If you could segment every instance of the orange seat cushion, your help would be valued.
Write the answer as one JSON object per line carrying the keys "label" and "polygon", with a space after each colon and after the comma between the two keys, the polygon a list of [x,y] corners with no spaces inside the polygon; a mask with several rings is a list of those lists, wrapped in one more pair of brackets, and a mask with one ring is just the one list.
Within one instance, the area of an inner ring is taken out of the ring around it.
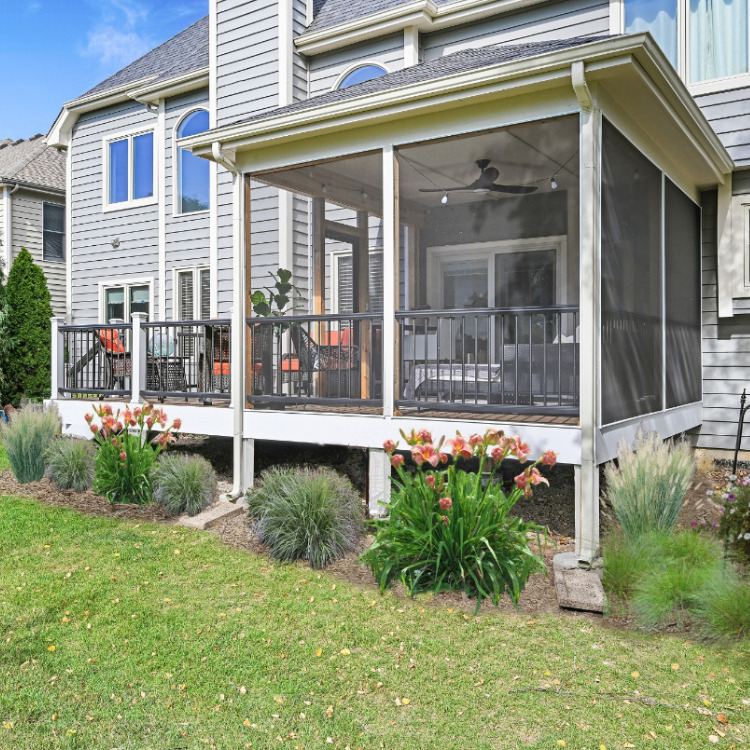
{"label": "orange seat cushion", "polygon": [[119,337],[118,331],[113,329],[101,329],[99,332],[99,338],[102,345],[108,353],[122,354],[125,350]]}
{"label": "orange seat cushion", "polygon": [[229,362],[213,362],[213,374],[216,375],[226,376],[230,375],[231,367]]}
{"label": "orange seat cushion", "polygon": [[296,372],[299,371],[299,360],[295,357],[286,357],[282,362],[281,367],[283,371],[292,371]]}

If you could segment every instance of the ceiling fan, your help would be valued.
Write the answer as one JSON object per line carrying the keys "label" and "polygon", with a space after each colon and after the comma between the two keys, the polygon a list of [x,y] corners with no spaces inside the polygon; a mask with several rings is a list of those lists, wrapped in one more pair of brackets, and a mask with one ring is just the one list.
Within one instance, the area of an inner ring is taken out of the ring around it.
{"label": "ceiling fan", "polygon": [[456,191],[469,191],[479,194],[487,194],[491,192],[499,192],[513,194],[530,194],[538,189],[534,186],[498,184],[494,181],[499,177],[499,172],[497,168],[488,166],[492,163],[490,159],[481,159],[476,161],[476,164],[482,172],[475,181],[467,185],[457,187],[420,189],[420,192],[431,193],[441,193],[445,194]]}

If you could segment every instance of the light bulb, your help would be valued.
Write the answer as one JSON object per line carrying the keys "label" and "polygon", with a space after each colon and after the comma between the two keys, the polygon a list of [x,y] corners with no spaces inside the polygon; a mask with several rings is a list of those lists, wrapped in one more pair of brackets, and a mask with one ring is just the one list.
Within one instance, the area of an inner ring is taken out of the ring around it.
{"label": "light bulb", "polygon": [[553,176],[550,181],[550,187],[552,190],[556,190],[558,186],[555,176]]}
{"label": "light bulb", "polygon": [[447,204],[448,200],[448,195],[446,191],[441,199],[441,203],[443,204]]}

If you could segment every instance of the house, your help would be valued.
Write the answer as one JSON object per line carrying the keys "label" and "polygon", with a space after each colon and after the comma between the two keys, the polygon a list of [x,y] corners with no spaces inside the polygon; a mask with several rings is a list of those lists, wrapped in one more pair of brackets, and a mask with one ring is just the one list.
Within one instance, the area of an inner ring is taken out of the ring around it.
{"label": "house", "polygon": [[38,134],[26,140],[0,139],[0,260],[7,276],[14,259],[23,247],[27,248],[35,261],[44,271],[51,297],[53,312],[57,315],[64,315],[66,310],[67,280],[65,260],[65,157],[62,152],[47,145],[42,135]]}
{"label": "house", "polygon": [[[750,242],[750,86],[747,0],[663,6],[629,0],[287,0],[213,0],[205,18],[63,108],[46,141],[67,151],[69,295],[66,318],[53,321],[53,395],[69,431],[81,430],[93,396],[120,402],[163,398],[186,431],[233,436],[236,493],[252,483],[255,439],[358,446],[369,450],[370,510],[386,495],[390,466],[381,444],[402,429],[425,427],[440,435],[496,428],[521,433],[536,453],[551,448],[576,469],[576,543],[582,560],[596,556],[599,540],[598,469],[641,425],[666,437],[691,430],[701,448],[731,449],[737,399],[750,373]],[[269,286],[283,315],[268,316]]]}

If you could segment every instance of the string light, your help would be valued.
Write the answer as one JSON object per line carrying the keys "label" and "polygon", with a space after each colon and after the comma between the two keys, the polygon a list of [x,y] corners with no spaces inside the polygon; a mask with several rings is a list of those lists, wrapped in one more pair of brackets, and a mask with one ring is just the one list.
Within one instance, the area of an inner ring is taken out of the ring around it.
{"label": "string light", "polygon": [[558,186],[555,175],[554,177],[554,174],[550,180],[550,187],[552,190],[556,190]]}
{"label": "string light", "polygon": [[447,204],[448,200],[448,193],[446,192],[445,191],[441,199],[441,203],[443,204]]}

